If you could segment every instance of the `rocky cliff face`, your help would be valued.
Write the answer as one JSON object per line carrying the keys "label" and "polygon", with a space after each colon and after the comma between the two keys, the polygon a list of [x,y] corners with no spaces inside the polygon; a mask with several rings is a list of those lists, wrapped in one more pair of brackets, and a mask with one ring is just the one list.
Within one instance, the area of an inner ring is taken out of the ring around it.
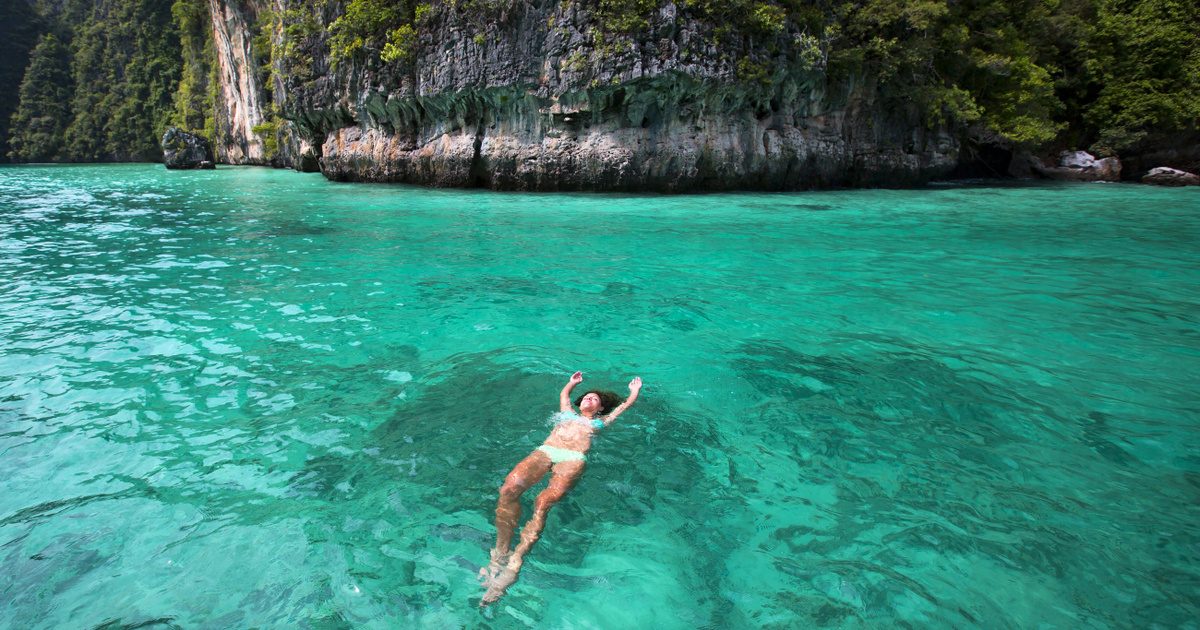
{"label": "rocky cliff face", "polygon": [[[386,65],[371,55],[334,65],[320,54],[311,55],[303,68],[280,60],[275,105],[298,133],[282,136],[277,163],[299,166],[304,155],[331,179],[538,190],[638,190],[793,189],[810,187],[915,184],[951,172],[959,154],[955,137],[945,129],[929,130],[918,111],[898,100],[888,100],[868,77],[829,77],[818,42],[800,33],[783,32],[766,41],[717,44],[712,29],[668,2],[649,21],[649,28],[632,35],[596,37],[597,18],[578,2],[532,0],[506,4],[485,17],[440,3],[423,19],[411,60]],[[240,0],[211,0],[228,134],[218,149],[227,162],[260,163],[265,155],[252,129],[264,119],[248,69],[253,61],[245,34],[248,9]],[[309,51],[326,50],[320,33],[303,42]]]}
{"label": "rocky cliff face", "polygon": [[187,132],[177,127],[169,127],[165,132],[160,142],[163,150],[163,163],[167,169],[213,169],[215,165],[211,144],[204,138]]}
{"label": "rocky cliff face", "polygon": [[218,92],[217,97],[217,136],[214,140],[217,154],[222,161],[235,164],[265,164],[263,141],[252,129],[264,122],[262,103],[264,91],[255,68],[261,63],[256,59],[251,46],[252,26],[259,7],[254,3],[231,0],[208,0],[212,22]]}
{"label": "rocky cliff face", "polygon": [[[308,138],[299,136],[294,125],[280,114],[289,104],[289,95],[282,85],[283,70],[281,61],[272,57],[270,49],[282,43],[282,34],[272,16],[287,10],[288,0],[207,0],[209,4],[215,59],[217,125],[214,149],[220,162],[229,164],[289,167],[304,171],[317,171],[316,155]],[[263,48],[257,49],[254,44],[256,36]]]}

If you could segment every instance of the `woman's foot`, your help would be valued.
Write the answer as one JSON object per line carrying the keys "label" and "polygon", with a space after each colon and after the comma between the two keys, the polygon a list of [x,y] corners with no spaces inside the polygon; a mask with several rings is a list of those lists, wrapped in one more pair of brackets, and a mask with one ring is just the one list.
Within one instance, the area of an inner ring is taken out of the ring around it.
{"label": "woman's foot", "polygon": [[490,582],[486,591],[481,600],[481,606],[486,606],[491,604],[498,600],[517,579],[518,575],[518,571],[512,569],[510,564],[497,574]]}
{"label": "woman's foot", "polygon": [[501,551],[497,549],[492,549],[490,553],[490,560],[488,565],[480,570],[478,575],[482,585],[489,588],[501,570],[508,562],[511,551]]}

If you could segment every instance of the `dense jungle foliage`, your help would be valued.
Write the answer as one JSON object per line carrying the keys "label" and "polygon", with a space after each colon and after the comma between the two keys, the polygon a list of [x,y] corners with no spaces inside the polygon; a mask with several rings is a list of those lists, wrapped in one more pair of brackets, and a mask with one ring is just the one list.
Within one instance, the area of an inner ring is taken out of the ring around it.
{"label": "dense jungle foliage", "polygon": [[[1034,149],[1056,146],[1087,147],[1102,155],[1142,149],[1146,144],[1200,127],[1200,2],[1185,0],[675,0],[678,10],[712,24],[714,42],[733,50],[760,47],[763,54],[739,60],[739,80],[769,83],[774,74],[764,61],[802,65],[834,82],[867,80],[879,83],[881,93],[922,107],[930,124],[954,123],[985,141]],[[0,114],[11,127],[0,139],[12,159],[81,161],[157,159],[157,138],[168,123],[213,135],[216,91],[208,0],[11,0],[0,19],[0,41],[6,50],[0,80]],[[286,72],[293,78],[312,79],[314,55],[325,55],[335,69],[342,63],[414,64],[424,27],[442,11],[452,11],[480,25],[477,32],[463,35],[486,47],[489,19],[516,0],[286,0],[280,5],[261,5],[252,39],[260,73]],[[623,38],[636,40],[666,0],[567,0],[596,15],[595,46]],[[791,54],[776,54],[782,40]]]}
{"label": "dense jungle foliage", "polygon": [[12,116],[19,103],[19,94],[18,89],[25,74],[31,52],[38,42],[39,35],[43,28],[34,14],[19,2],[6,2],[0,2],[0,161],[9,151],[7,141]]}
{"label": "dense jungle foliage", "polygon": [[181,60],[179,33],[168,4],[153,0],[42,0],[28,6],[27,21],[44,26],[29,57],[18,92],[20,101],[12,117],[8,141],[11,158],[22,161],[64,160],[89,161],[153,160],[161,156],[157,138],[172,116],[174,95],[179,88]]}

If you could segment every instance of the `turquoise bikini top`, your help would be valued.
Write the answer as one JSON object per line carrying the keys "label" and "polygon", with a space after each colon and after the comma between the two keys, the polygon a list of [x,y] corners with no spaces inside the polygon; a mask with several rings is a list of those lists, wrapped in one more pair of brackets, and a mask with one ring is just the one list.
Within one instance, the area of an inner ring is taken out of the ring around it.
{"label": "turquoise bikini top", "polygon": [[588,422],[594,430],[604,428],[605,424],[603,420],[598,418],[592,418],[590,421],[577,413],[571,412],[560,412],[555,414],[558,418],[558,422],[568,421],[581,422]]}

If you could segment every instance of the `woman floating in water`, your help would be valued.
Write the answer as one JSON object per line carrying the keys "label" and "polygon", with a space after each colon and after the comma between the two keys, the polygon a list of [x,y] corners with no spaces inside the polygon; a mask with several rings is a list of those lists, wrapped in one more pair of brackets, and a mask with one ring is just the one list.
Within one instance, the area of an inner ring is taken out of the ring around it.
{"label": "woman floating in water", "polygon": [[[499,492],[496,514],[497,541],[488,566],[480,572],[487,590],[482,599],[482,604],[489,604],[499,599],[516,580],[526,554],[538,539],[550,508],[565,496],[583,474],[586,458],[594,432],[607,426],[636,401],[642,384],[640,377],[634,377],[629,384],[629,397],[617,405],[618,396],[612,392],[589,391],[575,401],[580,413],[575,414],[570,399],[570,392],[583,380],[582,372],[576,371],[560,393],[560,420],[542,445],[516,465],[506,478]],[[519,545],[510,552],[510,545],[521,510],[519,497],[542,478],[548,471],[552,472],[548,487],[536,497],[533,515],[521,530]]]}

